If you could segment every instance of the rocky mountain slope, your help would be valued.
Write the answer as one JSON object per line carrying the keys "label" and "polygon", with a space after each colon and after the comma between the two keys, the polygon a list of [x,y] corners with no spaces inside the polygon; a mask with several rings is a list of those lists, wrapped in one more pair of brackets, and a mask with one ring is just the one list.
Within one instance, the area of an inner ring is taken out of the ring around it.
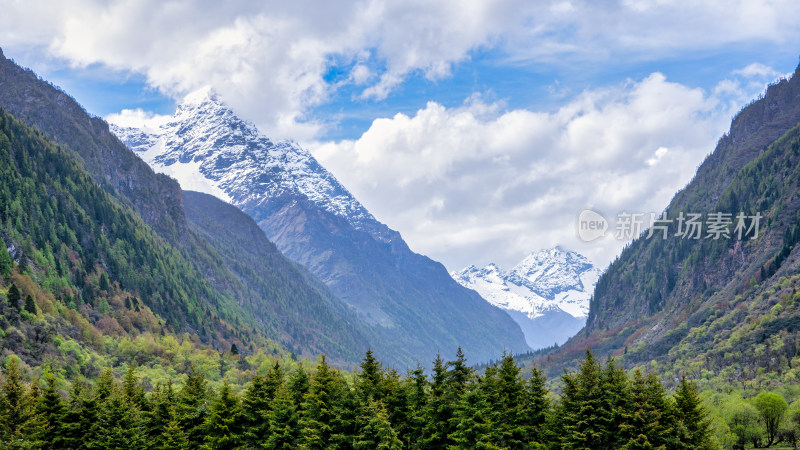
{"label": "rocky mountain slope", "polygon": [[273,142],[259,133],[253,125],[237,117],[212,90],[205,89],[189,95],[169,121],[155,130],[113,128],[114,132],[156,170],[174,177],[185,187],[202,191],[226,200],[251,216],[285,255],[307,268],[329,286],[334,293],[354,308],[360,319],[370,324],[378,337],[370,344],[391,363],[414,365],[417,360],[428,361],[431,348],[446,349],[460,346],[477,361],[489,359],[504,349],[525,350],[527,346],[518,325],[499,309],[487,304],[475,293],[455,283],[442,265],[410,250],[399,234],[378,221],[308,152],[293,142]]}
{"label": "rocky mountain slope", "polygon": [[[791,78],[771,85],[763,96],[746,107],[733,119],[731,127],[685,189],[677,193],[667,208],[669,238],[636,239],[610,266],[597,283],[585,329],[555,352],[539,361],[558,372],[562,363],[576,359],[588,346],[603,354],[617,354],[629,365],[650,363],[668,372],[686,371],[696,376],[719,377],[726,383],[754,379],[758,374],[791,371],[800,348],[793,336],[800,328],[800,314],[797,310],[800,263],[800,152],[800,66]],[[698,239],[683,236],[687,214],[701,214],[702,229]],[[714,238],[713,224],[721,222],[724,233]]]}
{"label": "rocky mountain slope", "polygon": [[536,349],[563,343],[583,327],[589,310],[589,299],[601,271],[593,266],[590,261],[578,253],[556,247],[532,253],[516,266],[506,272],[493,263],[481,268],[471,266],[450,275],[460,284],[477,292],[490,303],[507,311],[522,328],[529,346]]}

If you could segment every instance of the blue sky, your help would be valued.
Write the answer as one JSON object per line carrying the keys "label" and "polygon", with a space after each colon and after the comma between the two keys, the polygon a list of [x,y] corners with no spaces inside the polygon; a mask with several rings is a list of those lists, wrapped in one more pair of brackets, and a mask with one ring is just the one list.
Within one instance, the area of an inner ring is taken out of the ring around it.
{"label": "blue sky", "polygon": [[92,113],[129,126],[172,111],[185,94],[211,84],[234,110],[272,138],[297,140],[307,148],[381,220],[400,231],[414,249],[443,262],[451,269],[494,261],[508,268],[533,250],[559,244],[582,252],[604,267],[625,244],[611,239],[588,244],[577,239],[573,223],[580,208],[593,207],[611,215],[624,210],[658,212],[689,179],[738,111],[770,83],[794,71],[800,55],[800,6],[794,1],[722,1],[686,2],[666,0],[577,1],[344,1],[333,4],[314,2],[192,2],[147,0],[1,1],[0,44],[5,54],[67,91]]}

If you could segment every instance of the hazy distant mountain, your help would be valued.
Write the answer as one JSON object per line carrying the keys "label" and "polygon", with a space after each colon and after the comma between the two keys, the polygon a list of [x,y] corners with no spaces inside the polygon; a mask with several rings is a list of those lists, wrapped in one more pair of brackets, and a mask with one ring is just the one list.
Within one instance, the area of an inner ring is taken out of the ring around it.
{"label": "hazy distant mountain", "polygon": [[504,271],[493,263],[479,269],[473,265],[450,275],[460,284],[476,291],[490,303],[507,311],[523,330],[528,344],[533,348],[540,348],[562,343],[582,328],[589,310],[589,300],[600,272],[587,258],[575,252],[557,247],[532,253],[510,271]]}

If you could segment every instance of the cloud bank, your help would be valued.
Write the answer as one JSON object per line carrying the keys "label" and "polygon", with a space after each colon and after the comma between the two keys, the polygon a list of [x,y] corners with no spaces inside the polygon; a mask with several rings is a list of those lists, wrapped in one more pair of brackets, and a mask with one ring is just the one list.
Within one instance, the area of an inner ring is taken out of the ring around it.
{"label": "cloud bank", "polygon": [[678,189],[688,182],[705,155],[711,151],[741,104],[764,88],[764,82],[756,83],[749,68],[746,77],[735,76],[722,82],[712,93],[671,82],[659,73],[610,88],[587,91],[552,113],[502,109],[502,105],[486,103],[476,96],[457,109],[430,102],[412,116],[401,114],[378,120],[359,139],[315,145],[314,153],[378,218],[401,230],[416,250],[439,259],[453,270],[470,264],[491,262],[471,260],[477,253],[505,266],[515,264],[529,251],[560,244],[579,250],[604,266],[619,252],[625,242],[608,238],[587,245],[578,239],[575,224],[579,211],[590,206],[612,218],[622,211],[660,212]]}
{"label": "cloud bank", "polygon": [[0,19],[0,43],[5,46],[46,48],[50,55],[82,68],[97,63],[110,69],[145,74],[148,84],[177,99],[202,86],[210,84],[240,113],[274,136],[304,140],[318,135],[326,124],[309,120],[309,111],[330,99],[331,94],[344,85],[356,86],[362,99],[379,100],[389,95],[410,76],[421,75],[434,81],[447,78],[455,64],[467,62],[477,50],[492,49],[513,64],[568,64],[622,57],[651,59],[685,50],[710,50],[729,43],[756,42],[775,45],[797,42],[800,32],[794,19],[800,16],[800,2],[779,0],[766,2],[730,1],[685,2],[662,0],[628,0],[617,2],[570,1],[479,0],[466,2],[455,0],[346,0],[334,2],[299,0],[290,2],[274,1],[88,0],[51,1],[31,0],[4,2]]}

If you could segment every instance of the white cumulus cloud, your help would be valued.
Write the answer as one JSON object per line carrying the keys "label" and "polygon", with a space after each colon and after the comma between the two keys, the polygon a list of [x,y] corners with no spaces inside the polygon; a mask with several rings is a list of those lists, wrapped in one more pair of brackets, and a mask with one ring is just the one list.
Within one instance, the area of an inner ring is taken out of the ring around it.
{"label": "white cumulus cloud", "polygon": [[[473,98],[462,107],[450,108],[431,102],[411,116],[402,114],[376,120],[359,139],[313,145],[314,154],[381,220],[402,231],[414,249],[444,262],[450,269],[458,269],[468,264],[494,261],[506,266],[517,262],[529,251],[560,244],[582,251],[604,266],[617,254],[625,242],[606,239],[587,245],[578,239],[575,227],[576,217],[583,208],[591,207],[608,215],[610,220],[621,211],[661,212],[676,191],[690,180],[697,166],[713,147],[741,103],[729,100],[755,94],[736,91],[707,92],[670,81],[657,72],[645,78],[609,88],[586,91],[554,112],[542,113],[522,109],[503,111]],[[485,259],[476,262],[476,254]]]}

